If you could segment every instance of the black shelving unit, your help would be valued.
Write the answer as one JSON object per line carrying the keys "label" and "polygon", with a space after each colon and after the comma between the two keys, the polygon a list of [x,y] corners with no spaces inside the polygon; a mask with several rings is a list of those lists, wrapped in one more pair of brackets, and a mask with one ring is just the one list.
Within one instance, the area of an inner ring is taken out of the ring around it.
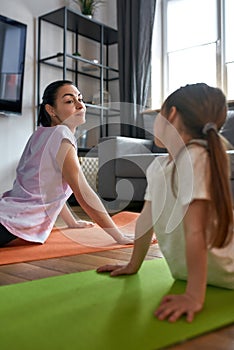
{"label": "black shelving unit", "polygon": [[[90,113],[99,118],[100,128],[100,137],[104,136],[108,136],[108,116],[118,114],[118,111],[112,110],[104,105],[104,89],[108,91],[110,82],[119,79],[118,74],[118,70],[114,67],[109,66],[109,50],[118,43],[118,34],[117,30],[98,22],[93,19],[88,18],[80,13],[66,7],[64,7],[43,15],[38,18],[38,53],[37,76],[37,101],[39,106],[41,99],[40,93],[41,75],[41,65],[45,65],[62,70],[63,75],[63,79],[67,79],[68,72],[74,73],[74,82],[77,84],[80,75],[99,80],[100,99],[100,103],[97,105],[90,103],[86,103]],[[58,52],[52,55],[45,57],[41,57],[42,45],[48,45],[42,41],[41,33],[44,22],[46,22],[61,28],[63,32],[63,52]],[[75,37],[75,52],[79,52],[79,42],[80,36],[98,43],[100,47],[99,58],[98,62],[68,52],[67,45],[68,32],[72,32]],[[79,61],[97,69],[98,74],[92,73],[92,69],[85,71],[79,68]],[[72,69],[67,63],[68,60],[72,60],[73,64]],[[59,65],[58,58],[61,62]],[[104,117],[106,122],[104,124]]]}

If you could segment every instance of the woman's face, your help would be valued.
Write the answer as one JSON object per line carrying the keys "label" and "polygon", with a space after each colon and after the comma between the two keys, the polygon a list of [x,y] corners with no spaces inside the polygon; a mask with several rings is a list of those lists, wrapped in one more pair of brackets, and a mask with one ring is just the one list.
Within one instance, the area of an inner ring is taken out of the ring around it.
{"label": "woman's face", "polygon": [[82,98],[82,94],[80,92],[75,86],[66,84],[60,87],[57,92],[57,95],[54,108],[52,106],[52,120],[55,125],[65,122],[71,126],[76,127],[84,123],[85,123],[85,116],[86,108]]}

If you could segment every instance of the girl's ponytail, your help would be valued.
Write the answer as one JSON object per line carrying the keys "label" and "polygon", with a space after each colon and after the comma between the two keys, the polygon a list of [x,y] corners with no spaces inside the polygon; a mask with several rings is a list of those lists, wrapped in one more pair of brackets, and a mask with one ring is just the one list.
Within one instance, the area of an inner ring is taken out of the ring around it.
{"label": "girl's ponytail", "polygon": [[211,179],[211,204],[212,212],[216,215],[213,215],[210,223],[211,227],[212,233],[208,238],[208,242],[211,247],[221,248],[222,247],[229,243],[232,237],[233,223],[232,196],[230,187],[229,162],[227,153],[221,138],[215,128],[207,128],[204,133],[205,126],[203,131],[207,140],[210,161]]}

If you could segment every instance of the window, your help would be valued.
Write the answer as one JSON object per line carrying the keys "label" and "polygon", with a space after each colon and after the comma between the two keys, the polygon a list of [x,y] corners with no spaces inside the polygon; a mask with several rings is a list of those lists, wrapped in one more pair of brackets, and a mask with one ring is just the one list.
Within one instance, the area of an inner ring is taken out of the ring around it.
{"label": "window", "polygon": [[234,100],[234,46],[233,42],[234,24],[233,18],[234,8],[234,1],[232,0],[225,0],[224,5],[225,5],[224,10],[225,25],[224,29],[225,45],[225,62],[226,90],[227,98],[230,100]]}
{"label": "window", "polygon": [[[152,48],[152,108],[157,108],[159,99],[162,101],[172,92],[178,88],[189,83],[204,82],[212,86],[217,86],[221,88],[226,95],[228,100],[234,100],[234,48],[232,35],[234,32],[234,23],[233,19],[234,7],[234,0],[157,0],[158,5],[156,9],[158,13],[154,20],[158,22],[159,12],[161,17],[161,30],[158,30],[159,25],[155,26],[155,32],[153,38]],[[161,47],[161,85],[153,82],[159,81],[153,74],[154,71],[159,71],[158,61],[154,60],[155,55],[154,53],[157,47]],[[157,100],[157,107],[153,102]],[[153,66],[158,65],[158,70]]]}

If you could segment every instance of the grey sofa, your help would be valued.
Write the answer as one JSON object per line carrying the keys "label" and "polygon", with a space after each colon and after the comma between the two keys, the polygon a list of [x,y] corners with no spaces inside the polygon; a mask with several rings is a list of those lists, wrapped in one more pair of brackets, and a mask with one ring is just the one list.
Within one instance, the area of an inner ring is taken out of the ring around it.
{"label": "grey sofa", "polygon": [[[98,191],[100,196],[104,199],[110,201],[125,201],[130,203],[132,201],[143,201],[146,187],[146,169],[156,156],[159,156],[165,153],[165,149],[158,148],[154,145],[153,140],[141,139],[118,136],[113,136],[111,137],[106,137],[101,139],[98,148],[99,163],[98,182]],[[232,144],[234,144],[234,111],[229,111],[226,122],[220,133]],[[234,150],[229,150],[228,152],[230,156],[231,164],[231,177],[230,175],[233,196],[234,194]]]}
{"label": "grey sofa", "polygon": [[125,201],[142,201],[144,197],[144,193],[146,188],[146,179],[145,174],[147,168],[154,158],[155,158],[156,154],[152,153],[153,141],[149,140],[116,136],[108,137],[102,138],[98,146],[99,165],[98,180],[98,191],[101,197],[105,199],[117,199]]}

